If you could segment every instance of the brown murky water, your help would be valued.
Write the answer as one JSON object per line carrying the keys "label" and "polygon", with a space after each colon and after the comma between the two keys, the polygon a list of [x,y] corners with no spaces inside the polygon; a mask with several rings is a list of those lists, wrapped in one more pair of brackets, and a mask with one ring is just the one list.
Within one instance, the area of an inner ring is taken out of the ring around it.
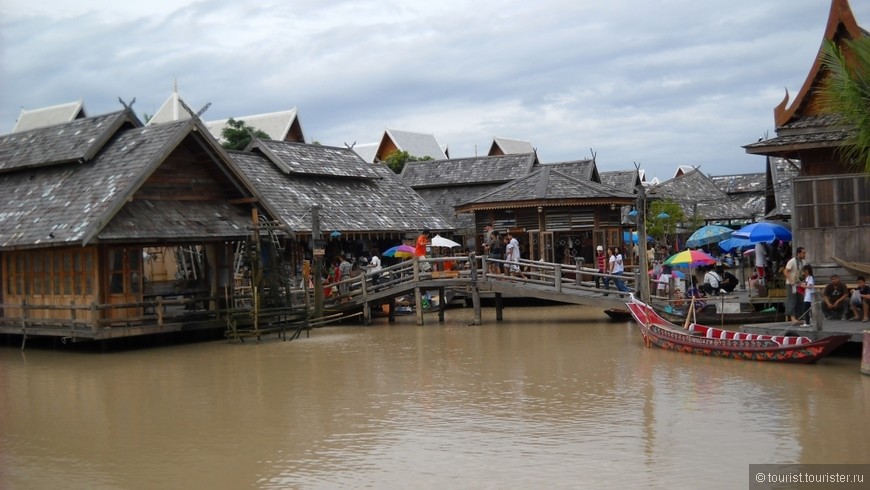
{"label": "brown murky water", "polygon": [[425,327],[416,327],[413,317],[401,317],[394,326],[379,318],[372,327],[340,326],[313,330],[311,338],[236,345],[214,342],[102,354],[63,351],[0,349],[0,488],[418,488],[747,488],[750,463],[867,463],[870,459],[867,417],[870,412],[870,376],[860,375],[860,359],[835,357],[810,366],[766,364],[707,358],[647,349],[630,323],[610,323],[599,310],[572,306],[508,308],[504,322],[496,325],[492,308],[484,311],[484,327],[469,327],[470,309],[448,310],[446,324],[427,314]]}

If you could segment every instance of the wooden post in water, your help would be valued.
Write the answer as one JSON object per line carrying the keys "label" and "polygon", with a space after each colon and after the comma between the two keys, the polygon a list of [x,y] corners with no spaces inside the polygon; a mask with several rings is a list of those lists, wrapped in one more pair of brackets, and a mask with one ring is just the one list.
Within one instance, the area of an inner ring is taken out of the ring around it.
{"label": "wooden post in water", "polygon": [[446,293],[444,287],[439,287],[439,311],[438,313],[439,323],[444,323],[444,312],[446,308]]}
{"label": "wooden post in water", "polygon": [[497,322],[503,321],[503,307],[502,294],[497,292],[495,295],[496,314],[496,318]]}
{"label": "wooden post in water", "polygon": [[863,337],[862,356],[861,365],[860,369],[862,374],[870,375],[870,330],[863,330]]}
{"label": "wooden post in water", "polygon": [[474,312],[474,318],[471,325],[481,325],[481,310],[480,295],[477,283],[478,279],[478,274],[475,254],[472,251],[469,255],[469,260],[471,268],[470,274],[471,278],[471,284],[470,286],[472,294],[472,301]]}
{"label": "wooden post in water", "polygon": [[[641,300],[647,303],[650,302],[649,280],[647,274],[649,267],[646,250],[648,245],[647,240],[646,225],[645,221],[646,217],[646,199],[644,186],[642,184],[637,186],[637,203],[639,266],[638,274],[636,284],[636,290]],[[635,165],[639,172],[639,164],[635,164]]]}
{"label": "wooden post in water", "polygon": [[361,293],[363,304],[363,321],[364,325],[371,325],[371,306],[367,299],[368,295],[367,290],[367,286],[365,272],[359,276],[361,284]]}
{"label": "wooden post in water", "polygon": [[[414,288],[415,296],[415,302],[417,322],[416,322],[418,326],[422,326],[423,324],[422,296],[420,287],[418,286]],[[415,284],[419,284],[420,276],[420,266],[419,257],[415,256],[413,259],[413,277]]]}

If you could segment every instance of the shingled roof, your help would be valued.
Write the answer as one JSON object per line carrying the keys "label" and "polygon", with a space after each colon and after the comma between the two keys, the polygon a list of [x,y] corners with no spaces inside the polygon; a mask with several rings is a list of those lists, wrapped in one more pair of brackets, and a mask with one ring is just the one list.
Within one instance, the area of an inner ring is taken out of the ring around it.
{"label": "shingled roof", "polygon": [[687,217],[697,216],[706,221],[746,220],[753,218],[753,210],[745,208],[745,199],[738,200],[729,196],[709,177],[705,175],[698,169],[694,169],[647,189],[647,198],[652,199],[669,199],[678,203]]}
{"label": "shingled roof", "polygon": [[382,177],[374,170],[372,165],[364,162],[354,153],[345,148],[341,148],[273,140],[256,140],[251,143],[249,150],[263,154],[286,174],[320,175],[319,176],[373,179]]}
{"label": "shingled roof", "polygon": [[12,133],[21,132],[68,122],[87,117],[82,100],[75,102],[28,110],[22,109],[14,127]]}
{"label": "shingled roof", "polygon": [[616,171],[600,172],[600,181],[602,183],[626,192],[637,193],[636,186],[643,184],[638,170],[626,170],[624,171]]}
{"label": "shingled roof", "polygon": [[[137,191],[154,171],[185,141],[192,137],[199,142],[192,147],[198,149],[212,145],[211,156],[222,154],[213,139],[204,135],[205,129],[197,119],[149,127],[119,127],[92,159],[79,164],[36,165],[0,174],[0,249],[61,245],[83,245],[96,241],[108,240],[210,237],[225,238],[246,236],[247,213],[226,204],[226,199],[232,197],[248,197],[250,193],[227,196],[213,201],[183,202],[162,199],[161,202],[134,198]],[[117,114],[74,121],[56,133],[56,139],[46,138],[43,143],[49,147],[66,138],[77,139],[78,130],[102,135],[104,130],[91,128],[105,125],[116,118]],[[214,172],[221,178],[225,178],[224,172]],[[48,150],[40,153],[52,155]]]}
{"label": "shingled roof", "polygon": [[[263,193],[263,198],[273,206],[278,217],[294,232],[311,232],[310,208],[315,204],[321,205],[320,218],[322,229],[364,233],[391,232],[407,232],[427,228],[436,231],[452,229],[452,225],[441,216],[384,164],[365,164],[351,149],[314,145],[303,145],[286,142],[269,141],[264,143],[274,151],[263,153],[257,148],[244,152],[228,152],[247,177]],[[285,173],[275,158],[277,147],[284,147],[286,151],[295,153],[296,160],[303,166],[312,168],[329,161],[331,168],[345,164],[349,169],[339,171],[343,175],[338,177],[324,173]],[[348,178],[347,175],[358,173],[363,166],[377,178]]]}
{"label": "shingled roof", "polygon": [[470,201],[457,206],[457,211],[461,212],[474,210],[528,207],[538,206],[545,202],[550,206],[574,206],[580,204],[627,204],[634,201],[634,195],[614,188],[610,186],[586,180],[581,180],[565,174],[549,166],[540,166],[529,174],[498,187]]}
{"label": "shingled roof", "polygon": [[498,184],[504,183],[527,174],[537,162],[536,154],[523,154],[473,157],[411,162],[406,163],[400,176],[412,187],[418,189],[429,187],[439,187],[465,185]]}
{"label": "shingled roof", "polygon": [[78,119],[65,123],[0,136],[0,173],[42,166],[48,166],[72,162],[84,162],[92,159],[108,140],[123,126],[142,126],[131,112],[125,110],[90,118]]}
{"label": "shingled roof", "polygon": [[567,175],[583,180],[601,183],[601,178],[594,160],[590,159],[581,160],[549,163],[545,164],[541,164],[538,166],[549,166]]}

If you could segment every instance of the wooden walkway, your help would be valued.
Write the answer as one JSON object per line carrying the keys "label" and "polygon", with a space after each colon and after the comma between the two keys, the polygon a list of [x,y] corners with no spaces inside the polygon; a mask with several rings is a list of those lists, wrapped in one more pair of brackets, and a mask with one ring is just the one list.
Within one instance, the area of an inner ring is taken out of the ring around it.
{"label": "wooden walkway", "polygon": [[[373,284],[370,276],[359,276],[345,280],[349,293],[326,305],[326,312],[333,314],[362,308],[364,321],[368,323],[371,318],[371,307],[383,304],[393,305],[396,297],[413,295],[415,299],[415,310],[419,324],[423,324],[422,296],[427,291],[437,290],[442,299],[441,305],[448,290],[471,298],[475,308],[475,324],[480,322],[479,301],[481,296],[492,296],[496,298],[497,318],[501,319],[502,298],[536,298],[565,303],[597,306],[603,309],[623,307],[628,294],[617,291],[615,285],[616,276],[600,274],[596,270],[563,264],[524,260],[519,263],[522,274],[491,273],[488,269],[495,264],[502,271],[506,262],[501,260],[491,260],[473,255],[469,257],[415,258],[383,269],[378,284]],[[618,276],[629,289],[634,289],[635,279],[633,275]],[[595,276],[602,276],[602,290],[594,287]],[[610,279],[610,290],[603,289],[604,277]],[[443,307],[439,312],[439,321],[443,321]]]}

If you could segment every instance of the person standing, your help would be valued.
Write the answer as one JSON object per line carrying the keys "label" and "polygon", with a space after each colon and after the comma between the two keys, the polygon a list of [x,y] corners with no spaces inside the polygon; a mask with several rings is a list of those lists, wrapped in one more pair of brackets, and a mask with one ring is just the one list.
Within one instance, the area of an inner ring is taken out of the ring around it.
{"label": "person standing", "polygon": [[429,245],[429,240],[430,232],[428,229],[424,229],[417,238],[415,244],[415,255],[419,257],[425,257],[427,252],[427,248]]}
{"label": "person standing", "polygon": [[797,322],[799,319],[802,300],[797,291],[797,287],[800,282],[800,276],[804,261],[806,257],[806,250],[802,247],[798,247],[795,251],[795,255],[787,262],[784,271],[786,286],[786,294],[787,292],[785,312],[786,316],[791,318],[791,322]]}
{"label": "person standing", "polygon": [[766,251],[765,244],[761,242],[755,243],[755,263],[759,281],[763,284],[766,279],[765,269],[766,263]]}
{"label": "person standing", "polygon": [[506,235],[506,250],[505,254],[507,262],[508,269],[507,271],[508,275],[512,275],[524,278],[525,280],[526,277],[520,268],[519,262],[520,258],[520,253],[519,242],[509,231]]}
{"label": "person standing", "polygon": [[[607,258],[604,252],[603,246],[598,245],[596,250],[597,252],[596,260],[599,274],[603,274],[606,272],[607,262]],[[595,287],[600,289],[601,276],[595,276]],[[605,289],[609,289],[608,278],[604,278],[605,285]]]}
{"label": "person standing", "polygon": [[[488,260],[492,258],[498,259],[497,255],[499,248],[497,235],[493,229],[492,224],[487,224],[485,227],[483,248],[485,256]],[[498,273],[498,264],[490,261],[487,266],[489,273]]]}
{"label": "person standing", "polygon": [[801,283],[804,293],[803,294],[803,306],[801,314],[804,318],[803,326],[811,326],[811,316],[812,318],[811,308],[814,290],[814,285],[813,270],[811,264],[805,264],[802,268],[803,280]]}

